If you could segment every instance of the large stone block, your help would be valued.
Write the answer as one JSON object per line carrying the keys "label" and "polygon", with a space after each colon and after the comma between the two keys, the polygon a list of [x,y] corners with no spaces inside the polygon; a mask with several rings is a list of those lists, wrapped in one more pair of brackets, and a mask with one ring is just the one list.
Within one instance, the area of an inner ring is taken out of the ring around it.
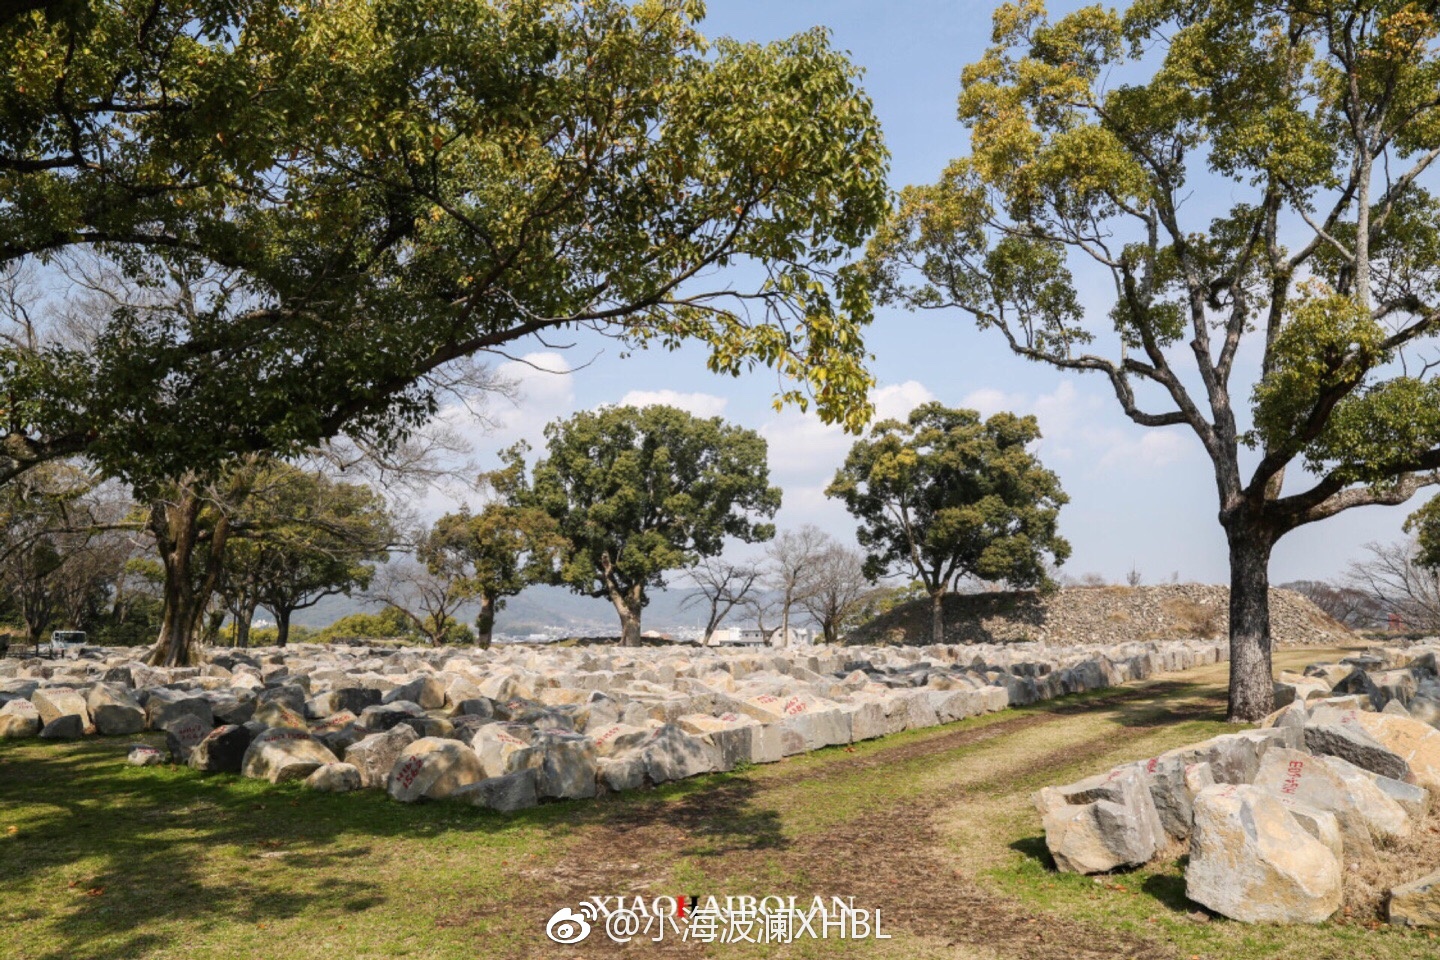
{"label": "large stone block", "polygon": [[410,726],[401,724],[382,732],[373,734],[353,744],[344,751],[345,762],[356,767],[360,773],[363,787],[383,789],[386,785],[389,774],[405,749],[420,737]]}
{"label": "large stone block", "polygon": [[15,699],[4,704],[0,709],[0,738],[17,739],[34,737],[39,733],[43,725],[38,711],[28,699]]}
{"label": "large stone block", "polygon": [[1063,787],[1045,787],[1032,798],[1041,815],[1048,848],[1060,871],[1087,874],[1108,872],[1117,868],[1138,866],[1149,861],[1157,852],[1164,833],[1148,787],[1137,765],[1126,765],[1106,774]]}
{"label": "large stone block", "polygon": [[252,738],[250,732],[242,725],[223,725],[212,730],[189,751],[188,764],[195,769],[208,772],[240,773]]}
{"label": "large stone block", "polygon": [[536,733],[530,726],[514,723],[493,723],[480,728],[472,740],[471,745],[479,758],[486,777],[502,776],[537,765],[540,761],[540,752],[531,746]]}
{"label": "large stone block", "polygon": [[163,730],[183,716],[192,716],[208,730],[214,727],[213,709],[207,699],[169,690],[151,690],[145,704],[148,726],[155,730]]}
{"label": "large stone block", "polygon": [[91,688],[86,699],[86,704],[97,733],[104,735],[128,735],[137,733],[144,729],[146,719],[144,710],[125,688],[112,686],[102,683]]}
{"label": "large stone block", "polygon": [[64,687],[41,688],[35,690],[29,699],[38,711],[42,724],[48,725],[58,718],[68,715],[79,715],[82,729],[90,726],[92,721],[84,698],[72,688]]}
{"label": "large stone block", "polygon": [[501,812],[513,812],[534,807],[538,804],[540,795],[537,785],[538,778],[536,769],[527,768],[508,775],[483,779],[460,788],[452,796],[456,799],[467,799],[476,806],[483,807]]}
{"label": "large stone block", "polygon": [[668,724],[657,729],[639,749],[649,781],[656,784],[716,771],[720,766],[721,759],[717,748],[701,739],[687,734],[677,726]]}
{"label": "large stone block", "polygon": [[1190,899],[1232,919],[1248,922],[1321,923],[1339,910],[1343,897],[1341,864],[1333,848],[1307,830],[1295,813],[1299,812],[1337,834],[1340,830],[1331,813],[1309,809],[1298,811],[1266,791],[1249,785],[1218,785],[1202,791],[1196,798],[1190,860],[1186,870],[1186,894]]}
{"label": "large stone block", "polygon": [[598,753],[594,741],[584,735],[562,732],[547,732],[536,735],[532,746],[540,751],[541,758],[538,767],[538,787],[542,797],[566,799],[582,799],[595,796]]}
{"label": "large stone block", "polygon": [[325,764],[339,762],[333,753],[307,731],[297,729],[269,728],[255,738],[247,750],[242,763],[241,773],[247,777],[265,779],[274,784],[307,777],[317,768]]}
{"label": "large stone block", "polygon": [[485,777],[479,758],[473,749],[457,741],[439,738],[428,737],[417,740],[405,748],[390,775],[386,786],[391,798],[403,802],[413,802],[422,798],[441,799],[449,796],[459,788],[479,781]]}

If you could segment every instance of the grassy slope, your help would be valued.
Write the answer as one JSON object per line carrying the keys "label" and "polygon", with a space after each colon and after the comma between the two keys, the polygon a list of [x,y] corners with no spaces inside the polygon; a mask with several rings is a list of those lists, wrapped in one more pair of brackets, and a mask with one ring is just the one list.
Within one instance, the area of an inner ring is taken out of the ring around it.
{"label": "grassy slope", "polygon": [[[1228,729],[1218,719],[1223,668],[1147,684],[1142,695],[1093,694],[994,715],[598,803],[554,804],[510,818],[447,803],[401,806],[375,794],[332,796],[172,768],[134,769],[123,764],[123,741],[0,744],[0,958],[41,958],[452,957],[591,956],[607,952],[596,935],[581,947],[553,948],[543,936],[544,921],[556,907],[588,894],[701,892],[855,895],[857,905],[884,907],[891,941],[770,947],[663,945],[664,956],[1070,957],[1097,956],[1388,958],[1435,956],[1437,943],[1426,936],[1345,923],[1312,928],[1267,928],[1191,918],[1176,863],[1097,882],[1052,872],[1028,793]],[[1281,659],[1295,664],[1320,657],[1317,651],[1289,651]],[[652,955],[635,944],[623,955]]]}

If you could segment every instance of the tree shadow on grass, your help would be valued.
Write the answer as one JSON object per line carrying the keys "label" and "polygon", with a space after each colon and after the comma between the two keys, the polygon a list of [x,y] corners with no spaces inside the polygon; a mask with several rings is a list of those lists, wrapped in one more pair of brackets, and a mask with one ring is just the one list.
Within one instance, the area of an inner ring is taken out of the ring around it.
{"label": "tree shadow on grass", "polygon": [[1118,687],[1067,696],[1018,708],[1024,712],[1066,716],[1107,712],[1121,726],[1135,728],[1149,728],[1189,722],[1221,722],[1225,721],[1226,705],[1223,695],[1207,685],[1178,680],[1164,680],[1133,687]]}
{"label": "tree shadow on grass", "polygon": [[397,887],[385,869],[390,857],[409,855],[395,840],[425,843],[427,856],[477,837],[486,852],[536,849],[552,853],[574,832],[595,822],[635,828],[664,822],[696,841],[686,855],[717,856],[733,850],[779,849],[787,845],[778,813],[756,807],[756,786],[742,774],[701,777],[648,793],[548,805],[506,816],[457,802],[396,803],[377,790],[337,796],[223,774],[206,775],[181,767],[136,768],[125,764],[127,743],[159,738],[149,735],[134,738],[93,738],[69,744],[24,743],[0,745],[0,928],[14,922],[43,925],[31,954],[46,960],[124,960],[185,945],[187,939],[230,924],[268,925],[303,915],[329,921],[410,902],[416,891]]}

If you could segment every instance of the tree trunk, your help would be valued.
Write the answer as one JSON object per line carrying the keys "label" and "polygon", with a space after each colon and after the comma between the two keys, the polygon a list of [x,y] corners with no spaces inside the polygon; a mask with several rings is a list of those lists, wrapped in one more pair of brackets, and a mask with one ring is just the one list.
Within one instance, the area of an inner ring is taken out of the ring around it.
{"label": "tree trunk", "polygon": [[221,517],[217,522],[210,541],[207,568],[203,576],[195,578],[192,568],[199,532],[199,517],[203,504],[196,490],[184,489],[175,503],[156,502],[151,509],[150,527],[161,555],[165,576],[163,591],[164,615],[157,643],[146,659],[148,664],[164,666],[185,666],[193,663],[195,635],[206,606],[218,583],[225,544],[228,537],[228,519]]}
{"label": "tree trunk", "polygon": [[944,642],[945,633],[943,604],[946,593],[945,586],[943,582],[931,593],[932,609],[932,643],[939,644]]}
{"label": "tree trunk", "polygon": [[638,647],[641,643],[641,615],[643,607],[643,585],[637,585],[624,593],[612,589],[610,597],[619,617],[621,625],[621,646]]}
{"label": "tree trunk", "polygon": [[235,612],[235,621],[234,644],[236,648],[248,648],[250,639],[251,624],[254,618],[254,614],[257,604],[249,601],[241,604]]}
{"label": "tree trunk", "polygon": [[1252,722],[1260,720],[1272,711],[1274,702],[1269,607],[1268,565],[1274,540],[1264,533],[1248,529],[1231,529],[1229,533],[1230,566],[1231,570],[1230,611],[1229,720],[1233,722]]}
{"label": "tree trunk", "polygon": [[294,610],[289,607],[279,607],[274,611],[277,619],[277,646],[285,647],[288,642],[291,616]]}
{"label": "tree trunk", "polygon": [[477,644],[481,649],[487,649],[491,647],[495,617],[495,597],[482,593],[480,597],[480,609],[476,620]]}

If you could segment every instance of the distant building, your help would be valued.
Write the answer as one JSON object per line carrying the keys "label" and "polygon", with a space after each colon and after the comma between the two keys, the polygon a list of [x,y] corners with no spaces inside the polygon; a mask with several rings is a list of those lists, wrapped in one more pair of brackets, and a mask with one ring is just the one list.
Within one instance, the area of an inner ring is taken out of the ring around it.
{"label": "distant building", "polygon": [[814,643],[817,631],[807,628],[791,627],[784,643],[780,643],[780,628],[762,631],[758,628],[746,628],[733,627],[718,629],[712,634],[711,646],[787,647],[806,646]]}

